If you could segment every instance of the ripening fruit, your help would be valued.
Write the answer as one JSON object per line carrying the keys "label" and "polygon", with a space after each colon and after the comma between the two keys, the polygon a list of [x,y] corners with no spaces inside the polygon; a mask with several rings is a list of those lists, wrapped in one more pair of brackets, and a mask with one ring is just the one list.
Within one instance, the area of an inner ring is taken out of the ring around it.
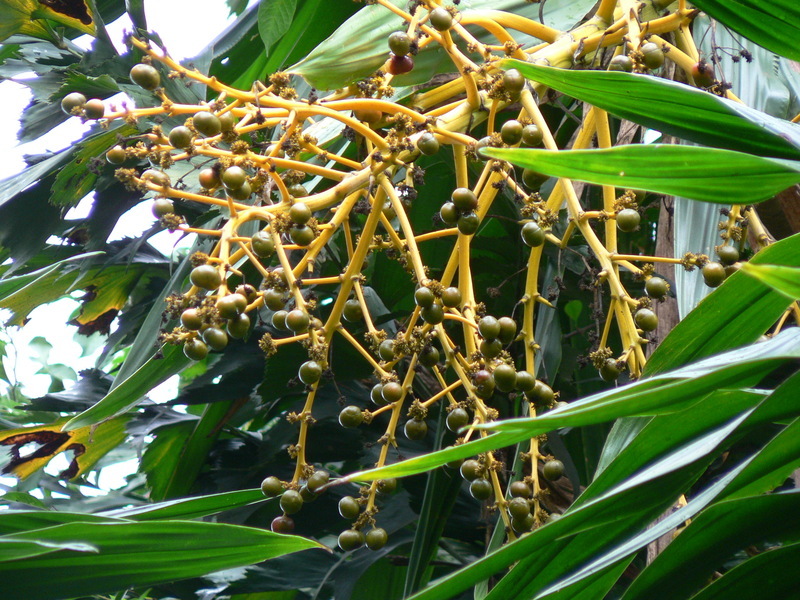
{"label": "ripening fruit", "polygon": [[648,42],[639,47],[643,57],[642,59],[645,66],[649,69],[654,70],[660,68],[664,63],[664,53],[662,49],[658,44],[652,42]]}
{"label": "ripening fruit", "polygon": [[460,305],[462,301],[462,296],[460,290],[456,287],[452,286],[443,290],[441,298],[442,304],[446,307],[456,307]]}
{"label": "ripening fruit", "polygon": [[150,91],[155,90],[160,84],[160,76],[157,70],[151,65],[139,63],[141,64],[134,65],[129,74],[132,81],[144,89]]}
{"label": "ripening fruit", "polygon": [[634,315],[634,321],[639,328],[646,332],[654,331],[658,325],[658,317],[652,310],[645,308],[640,308]]}
{"label": "ripening fruit", "polygon": [[300,309],[295,309],[287,313],[286,318],[286,324],[288,328],[297,334],[305,332],[308,328],[310,321],[308,314],[304,311]]}
{"label": "ripening fruit", "polygon": [[645,286],[645,290],[648,295],[653,298],[660,299],[666,297],[669,290],[669,284],[662,277],[653,276],[646,281]]}
{"label": "ripening fruit", "polygon": [[460,216],[457,221],[457,225],[459,232],[463,235],[473,235],[478,230],[480,223],[480,219],[476,212],[468,212]]}
{"label": "ripening fruit", "polygon": [[342,517],[349,520],[355,520],[360,513],[360,506],[357,500],[350,496],[344,496],[339,500],[338,507],[339,512]]}
{"label": "ripening fruit", "polygon": [[709,287],[716,288],[723,282],[726,277],[725,269],[723,265],[717,262],[708,262],[702,269],[702,274],[705,284]]}
{"label": "ripening fruit", "polygon": [[304,202],[296,202],[289,208],[289,217],[296,225],[304,225],[313,217],[312,212]]}
{"label": "ripening fruit", "polygon": [[281,509],[288,515],[296,513],[301,510],[304,502],[302,497],[298,491],[294,490],[287,490],[281,495],[280,504]]}
{"label": "ripening fruit", "polygon": [[121,145],[116,145],[109,150],[106,154],[106,160],[111,164],[118,165],[124,163],[127,157],[125,150]]}
{"label": "ripening fruit", "polygon": [[304,384],[309,385],[316,383],[320,380],[322,373],[322,366],[316,361],[310,360],[303,363],[298,370],[298,377]]}
{"label": "ripening fruit", "polygon": [[195,267],[190,274],[190,280],[192,284],[200,288],[208,290],[214,290],[218,288],[223,281],[218,269],[211,265],[206,264]]}
{"label": "ripening fruit", "polygon": [[330,476],[328,472],[323,470],[317,470],[307,479],[306,486],[311,493],[318,493],[321,488],[329,482]]}
{"label": "ripening fruit", "polygon": [[407,421],[404,426],[404,435],[410,440],[422,440],[427,434],[428,428],[427,423],[423,420],[414,418]]}
{"label": "ripening fruit", "polygon": [[535,222],[532,221],[524,224],[521,230],[521,236],[524,243],[530,247],[537,247],[542,245],[545,241],[546,235],[543,229]]}
{"label": "ripening fruit", "polygon": [[203,326],[203,321],[198,310],[193,308],[190,308],[183,311],[180,318],[182,326],[190,330],[198,330]]}
{"label": "ripening fruit", "polygon": [[439,31],[445,31],[451,28],[453,23],[453,18],[449,11],[442,7],[437,7],[430,12],[429,21],[434,28]]}
{"label": "ripening fruit", "polygon": [[484,501],[492,497],[493,491],[493,486],[489,480],[482,478],[478,478],[471,482],[469,489],[472,496],[477,500]]}
{"label": "ripening fruit", "polygon": [[226,329],[228,336],[238,339],[245,337],[249,330],[251,321],[247,314],[240,314],[235,317],[227,321]]}
{"label": "ripening fruit", "polygon": [[624,232],[632,232],[638,229],[641,219],[639,213],[634,209],[627,208],[619,211],[616,216],[617,227]]}
{"label": "ripening fruit", "polygon": [[369,549],[375,551],[382,549],[388,541],[388,534],[384,529],[375,527],[366,534],[366,544]]}
{"label": "ripening fruit", "polygon": [[179,126],[171,129],[169,136],[169,142],[174,148],[183,149],[187,148],[192,145],[193,134],[189,128],[184,126]]}
{"label": "ripening fruit", "polygon": [[558,460],[550,460],[544,464],[543,469],[543,474],[545,478],[551,481],[554,481],[560,478],[564,475],[565,470],[564,466],[562,462]]}
{"label": "ripening fruit", "polygon": [[226,332],[217,327],[209,327],[202,332],[202,337],[204,341],[212,350],[219,351],[223,350],[228,345],[228,336]]}
{"label": "ripening fruit", "polygon": [[211,112],[203,111],[195,114],[192,121],[195,128],[200,134],[206,137],[210,137],[218,135],[222,130],[222,124],[219,118]]}
{"label": "ripening fruit", "polygon": [[234,293],[219,298],[216,302],[216,307],[221,318],[230,319],[234,318],[243,312],[247,306],[247,299],[243,295]]}
{"label": "ripening fruit", "polygon": [[478,198],[471,189],[458,187],[451,193],[451,200],[458,210],[465,212],[474,211],[478,205]]}
{"label": "ripening fruit", "polygon": [[295,524],[293,519],[285,515],[278,515],[271,523],[271,531],[275,533],[286,534],[291,534],[294,530]]}
{"label": "ripening fruit", "polygon": [[198,361],[203,360],[208,355],[209,349],[207,345],[201,340],[197,338],[193,338],[186,341],[183,347],[183,351],[186,357],[191,360]]}
{"label": "ripening fruit", "polygon": [[440,357],[439,349],[431,345],[427,345],[419,354],[419,363],[426,367],[431,368],[438,364]]}
{"label": "ripening fruit", "polygon": [[251,247],[254,254],[260,258],[269,258],[275,251],[275,244],[271,234],[265,231],[260,231],[253,235],[251,239]]}
{"label": "ripening fruit", "polygon": [[207,190],[213,189],[219,186],[221,182],[217,171],[212,168],[205,168],[198,173],[198,181],[203,188]]}
{"label": "ripening fruit", "polygon": [[731,245],[725,245],[720,247],[717,251],[717,256],[718,254],[721,263],[726,266],[732,265],[738,261],[740,257],[740,253],[736,247]]}
{"label": "ripening fruit", "polygon": [[411,39],[405,31],[394,31],[388,38],[388,45],[391,52],[397,56],[403,56],[409,53],[411,46]]}
{"label": "ripening fruit", "polygon": [[607,382],[611,382],[616,380],[620,374],[620,370],[617,365],[617,360],[608,357],[603,365],[599,370],[599,374],[602,379]]}
{"label": "ripening fruit", "polygon": [[475,392],[478,397],[485,400],[491,398],[494,392],[496,385],[493,375],[486,370],[482,369],[473,374],[473,381],[475,388]]}
{"label": "ripening fruit", "polygon": [[514,96],[520,93],[524,87],[525,83],[525,79],[519,71],[515,69],[509,69],[503,73],[503,86],[507,92]]}
{"label": "ripening fruit", "polygon": [[392,54],[389,61],[387,68],[388,73],[392,75],[401,75],[410,72],[414,67],[414,61],[410,56],[406,55],[400,56]]}
{"label": "ripening fruit", "polygon": [[174,204],[172,200],[164,198],[157,198],[153,201],[152,208],[152,213],[156,218],[160,218],[168,214],[174,213]]}
{"label": "ripening fruit", "polygon": [[231,166],[222,173],[222,184],[229,190],[240,188],[247,180],[247,174],[241,167],[235,166]]}
{"label": "ripening fruit", "polygon": [[417,139],[417,147],[422,154],[428,156],[436,154],[440,148],[440,143],[432,133],[425,132]]}
{"label": "ripening fruit", "polygon": [[633,63],[631,59],[627,56],[623,55],[617,55],[611,59],[608,68],[609,71],[614,71],[631,72],[633,69]]}
{"label": "ripening fruit", "polygon": [[504,143],[510,145],[514,145],[520,142],[523,136],[523,125],[518,121],[514,119],[505,122],[502,126],[500,132],[501,138]]}
{"label": "ripening fruit", "polygon": [[344,319],[349,322],[355,322],[363,320],[364,317],[362,308],[357,298],[351,298],[346,301],[342,313]]}
{"label": "ripening fruit", "polygon": [[61,108],[66,114],[72,116],[74,111],[82,110],[87,101],[86,97],[82,94],[77,92],[73,92],[66,95],[61,102]]}
{"label": "ripening fruit", "polygon": [[502,363],[493,369],[493,375],[497,389],[501,392],[509,392],[514,389],[516,382],[516,371],[514,367],[506,363]]}
{"label": "ripening fruit", "polygon": [[442,220],[446,225],[453,226],[457,224],[460,216],[460,212],[452,202],[446,202],[441,206],[439,213]]}
{"label": "ripening fruit", "polygon": [[463,427],[467,426],[470,422],[469,414],[465,408],[457,407],[448,413],[446,420],[446,425],[449,430],[453,432],[458,432]]}
{"label": "ripening fruit", "polygon": [[365,537],[362,532],[354,529],[350,529],[341,532],[338,537],[338,546],[344,551],[352,551],[361,548],[365,542]]}
{"label": "ripening fruit", "polygon": [[275,497],[284,492],[284,488],[283,484],[276,476],[268,476],[261,482],[261,492],[267,497]]}
{"label": "ripening fruit", "polygon": [[543,133],[537,125],[533,124],[527,124],[522,131],[522,143],[524,146],[533,147],[541,145],[543,141]]}
{"label": "ripening fruit", "polygon": [[706,88],[712,86],[715,81],[713,69],[709,64],[704,61],[699,62],[694,64],[691,69],[691,74],[696,86]]}
{"label": "ripening fruit", "polygon": [[363,413],[361,409],[354,405],[350,405],[343,408],[340,413],[338,419],[341,426],[348,428],[354,428],[359,426],[363,421]]}
{"label": "ripening fruit", "polygon": [[495,339],[500,335],[501,327],[500,322],[495,317],[487,315],[480,320],[478,324],[478,329],[481,336],[485,339]]}

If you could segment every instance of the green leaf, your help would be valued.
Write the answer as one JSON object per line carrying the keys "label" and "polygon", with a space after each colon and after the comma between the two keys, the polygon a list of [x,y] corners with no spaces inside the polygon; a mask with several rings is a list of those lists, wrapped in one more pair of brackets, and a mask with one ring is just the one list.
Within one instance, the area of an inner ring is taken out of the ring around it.
{"label": "green leaf", "polygon": [[126,412],[138,404],[150,390],[179,372],[191,362],[184,354],[180,346],[166,345],[162,348],[163,356],[153,356],[133,374],[112,390],[98,403],[73,418],[65,424],[64,430],[69,431],[82,427],[95,424]]}
{"label": "green leaf", "polygon": [[624,600],[688,597],[702,586],[715,571],[722,566],[722,562],[733,555],[736,551],[761,542],[796,541],[800,538],[800,492],[794,492],[742,498],[720,502],[711,506],[698,515],[692,522],[637,578],[623,596]]}
{"label": "green leaf", "polygon": [[295,11],[296,5],[296,0],[264,0],[259,4],[258,11],[258,28],[260,36],[264,44],[266,55],[268,56],[273,45],[284,35],[291,25]]}
{"label": "green leaf", "polygon": [[796,42],[800,36],[800,5],[794,0],[771,0],[767,2],[760,0],[696,0],[692,3],[726,26],[747,38],[775,53],[796,60],[800,60],[800,50]]}
{"label": "green leaf", "polygon": [[737,102],[677,82],[648,75],[609,71],[557,69],[509,59],[504,61],[505,66],[518,69],[526,77],[618,116],[664,133],[705,145],[765,156],[792,159],[800,159],[800,125],[776,118]]}
{"label": "green leaf", "polygon": [[534,149],[517,149],[485,148],[481,153],[546,175],[574,179],[600,185],[612,185],[625,188],[639,189],[703,201],[728,205],[760,202],[769,198],[800,181],[800,162],[760,157],[733,151],[700,147],[653,144],[649,145],[627,145],[604,149],[557,151]]}
{"label": "green leaf", "polygon": [[39,556],[0,562],[0,573],[4,573],[4,595],[31,600],[55,600],[64,598],[65,589],[73,597],[111,592],[130,587],[142,587],[198,576],[218,570],[244,566],[296,551],[324,546],[305,538],[281,535],[258,529],[224,524],[186,521],[166,522],[102,523],[74,523],[5,536],[0,541],[23,542],[41,544],[69,544],[71,548]]}
{"label": "green leaf", "polygon": [[747,262],[742,264],[742,270],[747,274],[765,284],[774,290],[793,300],[800,298],[800,268],[776,265],[760,264],[753,264]]}
{"label": "green leaf", "polygon": [[[241,507],[267,501],[260,489],[234,491],[196,497],[168,501],[103,512],[96,517],[121,518],[138,521],[165,520],[169,519],[185,520],[198,518]],[[0,514],[0,525],[2,525],[2,514]]]}
{"label": "green leaf", "polygon": [[0,512],[0,535],[4,535],[21,532],[52,527],[58,525],[75,522],[114,522],[119,520],[104,516],[82,513],[41,510],[8,510]]}

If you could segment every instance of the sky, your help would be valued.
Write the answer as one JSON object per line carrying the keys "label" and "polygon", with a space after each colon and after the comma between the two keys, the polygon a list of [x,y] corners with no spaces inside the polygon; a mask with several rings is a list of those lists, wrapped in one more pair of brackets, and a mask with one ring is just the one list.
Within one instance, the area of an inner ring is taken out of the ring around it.
{"label": "sky", "polygon": [[[8,358],[4,359],[5,370],[13,372],[17,380],[24,382],[23,391],[29,398],[46,394],[50,376],[37,373],[41,366],[34,358],[32,340],[42,336],[52,344],[49,361],[64,363],[75,371],[93,367],[99,348],[85,349],[74,340],[75,328],[66,325],[79,305],[75,300],[64,299],[31,312],[31,321],[22,328],[7,328],[0,336],[11,343]],[[196,0],[170,0],[166,2],[145,1],[145,8],[149,28],[159,33],[173,57],[179,59],[195,56],[203,49],[205,43],[218,35],[233,19],[228,17],[228,8],[224,0],[204,2],[202,11],[198,10]],[[18,119],[31,98],[26,86],[10,81],[2,81],[0,87],[3,109],[0,113],[0,148],[4,157],[0,164],[0,180],[14,175],[25,167],[23,155],[61,150],[80,137],[86,128],[77,118],[69,119],[42,138],[26,144],[17,144]],[[123,216],[111,236],[111,240],[143,232],[154,223],[148,202],[144,202]],[[131,28],[129,19],[125,16],[107,26],[112,39],[120,51],[124,51],[122,40],[124,31]],[[161,252],[170,253],[181,234],[164,231],[150,239]],[[105,468],[99,483],[101,488],[112,489],[124,484],[125,468],[106,473]],[[177,376],[164,384],[152,398],[158,401],[173,398],[177,387]],[[68,219],[87,215],[91,205],[91,198],[87,198],[67,214]],[[46,471],[55,473],[65,466],[55,459]],[[84,36],[75,41],[85,49],[91,45],[91,38]],[[11,483],[7,478],[0,478],[0,482]],[[113,97],[105,102],[115,102]],[[3,323],[8,314],[3,314]]]}

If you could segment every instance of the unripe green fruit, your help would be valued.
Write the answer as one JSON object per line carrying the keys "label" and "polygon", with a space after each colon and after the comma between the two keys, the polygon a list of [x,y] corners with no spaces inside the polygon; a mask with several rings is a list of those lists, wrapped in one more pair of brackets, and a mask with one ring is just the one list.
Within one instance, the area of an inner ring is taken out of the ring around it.
{"label": "unripe green fruit", "polygon": [[620,375],[620,370],[617,366],[617,360],[610,358],[608,358],[603,365],[599,370],[599,374],[602,379],[607,382],[615,381]]}
{"label": "unripe green fruit", "polygon": [[313,216],[312,212],[304,202],[296,202],[289,208],[289,217],[296,225],[305,225]]}
{"label": "unripe green fruit", "polygon": [[292,331],[297,334],[304,333],[308,328],[310,321],[308,314],[304,311],[300,309],[295,309],[287,313],[286,320],[286,326]]}
{"label": "unripe green fruit", "polygon": [[357,500],[350,496],[343,496],[338,503],[338,509],[341,516],[346,519],[351,520],[355,520],[360,513],[360,506]]}
{"label": "unripe green fruit", "polygon": [[421,440],[427,435],[428,427],[426,421],[414,418],[407,421],[404,426],[404,435],[410,440]]}
{"label": "unripe green fruit", "polygon": [[510,145],[514,145],[518,143],[522,140],[523,132],[523,126],[519,121],[511,119],[513,120],[506,121],[502,126],[500,132],[501,138],[504,143]]}
{"label": "unripe green fruit", "polygon": [[531,488],[526,482],[522,481],[514,481],[509,487],[509,492],[512,497],[517,498],[529,498],[531,495]]}
{"label": "unripe green fruit", "polygon": [[449,11],[442,7],[437,7],[430,12],[429,22],[437,31],[445,31],[451,28],[453,24],[453,18]]}
{"label": "unripe green fruit", "polygon": [[530,247],[538,247],[545,243],[546,235],[544,231],[536,222],[529,222],[524,224],[521,230],[521,236],[524,243]]}
{"label": "unripe green fruit", "polygon": [[157,198],[153,201],[152,208],[152,213],[156,218],[160,218],[168,214],[174,213],[174,205],[173,201],[166,198]]}
{"label": "unripe green fruit", "polygon": [[662,277],[653,276],[646,281],[645,286],[645,290],[648,295],[653,298],[660,299],[666,297],[669,290],[669,284]]}
{"label": "unripe green fruit", "polygon": [[453,432],[458,432],[463,427],[467,426],[470,422],[469,414],[465,408],[457,407],[448,413],[446,420],[446,425],[449,430]]}
{"label": "unripe green fruit", "polygon": [[251,247],[254,254],[260,258],[267,258],[273,255],[275,251],[275,244],[271,234],[265,231],[260,231],[253,235],[251,239]]}
{"label": "unripe green fruit", "polygon": [[441,206],[439,213],[442,220],[446,225],[453,226],[457,224],[460,216],[460,212],[452,202],[446,202]]}
{"label": "unripe green fruit", "polygon": [[351,298],[346,301],[342,313],[345,320],[349,322],[355,322],[363,320],[364,317],[362,308],[357,298]]}
{"label": "unripe green fruit", "polygon": [[365,542],[365,537],[362,532],[354,529],[350,529],[341,532],[338,537],[338,546],[344,551],[353,551],[362,547]]}
{"label": "unripe green fruit", "polygon": [[388,541],[388,534],[383,528],[372,528],[366,535],[366,544],[369,549],[375,551],[382,549]]}
{"label": "unripe green fruit", "polygon": [[274,328],[280,331],[288,331],[288,327],[286,323],[286,320],[288,313],[286,310],[279,310],[275,311],[272,317],[271,322]]}
{"label": "unripe green fruit", "polygon": [[436,154],[440,148],[440,143],[432,133],[425,132],[417,139],[417,147],[422,154],[428,156]]}
{"label": "unripe green fruit", "polygon": [[381,121],[383,117],[382,111],[375,109],[358,109],[353,112],[355,118],[368,124],[373,125]]}
{"label": "unripe green fruit", "polygon": [[130,79],[136,84],[146,90],[151,91],[155,90],[160,84],[160,76],[157,70],[151,65],[139,63],[141,64],[134,65],[130,72]]}
{"label": "unripe green fruit", "polygon": [[198,310],[193,308],[190,308],[183,311],[180,318],[182,326],[190,330],[198,330],[203,326],[203,321]]}
{"label": "unripe green fruit", "polygon": [[269,476],[263,480],[261,484],[261,492],[267,497],[274,497],[284,492],[284,488],[283,484],[276,476]]}
{"label": "unripe green fruit", "polygon": [[291,184],[287,189],[290,195],[294,198],[300,198],[304,197],[308,195],[308,191],[303,185],[299,183]]}
{"label": "unripe green fruit", "polygon": [[499,322],[495,317],[486,315],[478,322],[478,331],[483,338],[489,340],[497,338],[499,335],[501,330],[501,326]]}
{"label": "unripe green fruit", "polygon": [[517,324],[515,320],[509,317],[501,317],[498,321],[500,325],[500,332],[498,338],[505,345],[511,343],[516,338],[517,332]]}
{"label": "unripe green fruit", "polygon": [[258,292],[255,287],[249,284],[239,284],[235,289],[235,293],[240,295],[244,297],[248,304],[253,303],[258,297]]}
{"label": "unripe green fruit", "polygon": [[232,131],[236,123],[236,119],[232,112],[229,111],[218,116],[220,123],[222,132],[227,132]]}
{"label": "unripe green fruit", "polygon": [[515,69],[508,69],[503,75],[503,86],[507,92],[514,96],[520,93],[524,87],[525,83],[525,79],[519,71]]}
{"label": "unripe green fruit", "polygon": [[193,285],[208,290],[215,290],[222,284],[222,278],[217,268],[208,264],[206,265],[200,265],[194,268],[190,274],[190,280]]}
{"label": "unripe green fruit", "polygon": [[370,392],[370,397],[373,403],[379,406],[383,406],[387,404],[387,403],[382,394],[383,389],[384,385],[381,383],[377,383],[379,384],[374,385]]}
{"label": "unripe green fruit", "polygon": [[248,199],[252,193],[252,188],[251,184],[246,180],[240,187],[231,189],[227,189],[227,194],[235,200],[243,201]]}
{"label": "unripe green fruit", "polygon": [[642,59],[645,66],[649,69],[654,70],[660,68],[664,63],[665,58],[664,53],[660,46],[657,44],[652,42],[648,42],[639,47],[643,57]]}
{"label": "unripe green fruit", "polygon": [[431,289],[427,287],[421,287],[416,290],[414,294],[414,298],[416,305],[422,308],[427,308],[433,305],[436,299],[435,295]]}
{"label": "unripe green fruit", "polygon": [[235,166],[231,166],[224,171],[221,178],[224,186],[229,190],[239,188],[247,181],[247,174],[241,167]]}
{"label": "unripe green fruit", "polygon": [[516,386],[515,386],[517,390],[527,394],[534,390],[536,383],[536,379],[530,372],[526,371],[518,371],[516,379]]}
{"label": "unripe green fruit", "polygon": [[529,147],[533,147],[541,145],[543,141],[543,134],[540,128],[534,124],[528,124],[523,128],[522,135],[522,145]]}
{"label": "unripe green fruit", "polygon": [[460,471],[461,476],[467,481],[473,481],[480,477],[484,472],[483,466],[475,459],[468,459],[461,464]]}
{"label": "unripe green fruit", "polygon": [[395,31],[388,37],[388,45],[390,50],[394,55],[403,56],[409,53],[411,46],[411,40],[405,31]]}
{"label": "unripe green fruit", "polygon": [[490,481],[483,478],[473,480],[469,487],[471,496],[480,501],[484,501],[490,499],[493,494],[493,487]]}
{"label": "unripe green fruit", "polygon": [[638,229],[641,219],[640,214],[635,209],[631,209],[623,209],[618,212],[616,218],[617,227],[624,232],[632,232]]}
{"label": "unripe green fruit", "polygon": [[228,320],[226,327],[227,334],[231,337],[238,339],[245,337],[250,329],[251,321],[247,314],[240,314],[235,317]]}
{"label": "unripe green fruit", "polygon": [[79,110],[83,108],[87,101],[86,97],[82,94],[77,92],[73,92],[68,94],[62,99],[61,104],[62,111],[71,116],[73,115],[73,111]]}
{"label": "unripe green fruit", "polygon": [[609,71],[613,71],[630,72],[633,70],[633,63],[629,56],[623,55],[617,55],[611,59],[608,68]]}
{"label": "unripe green fruit", "polygon": [[293,227],[290,231],[290,237],[294,243],[301,247],[305,247],[311,244],[316,238],[315,234],[312,228],[306,225]]}
{"label": "unripe green fruit", "polygon": [[271,523],[271,531],[275,533],[284,534],[291,534],[294,530],[295,524],[293,519],[284,515],[278,515]]}
{"label": "unripe green fruit", "polygon": [[532,190],[538,190],[541,186],[549,177],[546,175],[528,169],[524,169],[521,176],[523,184],[528,188]]}
{"label": "unripe green fruit", "polygon": [[478,199],[472,190],[465,188],[456,188],[451,195],[451,201],[460,211],[465,212],[474,211],[478,205]]}
{"label": "unripe green fruit", "polygon": [[425,322],[434,325],[441,323],[444,319],[444,312],[442,306],[435,302],[432,306],[420,310],[420,315]]}
{"label": "unripe green fruit", "polygon": [[381,479],[376,482],[376,489],[378,493],[384,495],[388,495],[394,493],[397,487],[397,480],[394,478],[390,478],[388,479]]}
{"label": "unripe green fruit", "polygon": [[395,357],[394,352],[394,340],[385,340],[378,346],[378,354],[381,360],[388,362],[394,360]]}
{"label": "unripe green fruit", "polygon": [[338,417],[340,425],[347,428],[354,428],[359,426],[363,421],[363,412],[359,407],[352,405],[343,408]]}
{"label": "unripe green fruit", "polygon": [[394,382],[389,382],[384,384],[381,391],[381,396],[386,404],[397,402],[402,397],[403,391],[401,384]]}
{"label": "unripe green fruit", "polygon": [[544,464],[542,472],[545,478],[551,481],[555,481],[563,476],[565,472],[565,468],[562,462],[558,460],[550,460]]}
{"label": "unripe green fruit", "polygon": [[328,483],[330,479],[330,476],[328,472],[323,470],[316,470],[307,480],[306,485],[307,489],[313,493],[318,493],[320,489]]}
{"label": "unripe green fruit", "polygon": [[514,389],[516,382],[516,371],[513,366],[503,363],[493,369],[493,375],[497,389],[501,392],[509,392]]}
{"label": "unripe green fruit", "polygon": [[462,301],[462,296],[460,290],[456,287],[449,287],[442,291],[441,302],[446,307],[456,307],[460,305]]}
{"label": "unripe green fruit", "polygon": [[195,114],[192,121],[195,128],[200,134],[206,137],[210,137],[218,135],[222,130],[222,124],[219,118],[214,113],[203,111]]}
{"label": "unripe green fruit", "polygon": [[467,236],[472,235],[477,232],[480,224],[480,219],[476,212],[468,212],[460,216],[457,221],[457,227],[460,233]]}
{"label": "unripe green fruit", "polygon": [[739,261],[740,255],[738,249],[734,246],[728,245],[724,245],[719,248],[717,252],[721,263],[726,266],[730,266]]}
{"label": "unripe green fruit", "polygon": [[124,163],[127,158],[125,150],[121,145],[116,145],[109,150],[106,154],[106,160],[111,164],[118,165]]}
{"label": "unripe green fruit", "polygon": [[105,107],[102,101],[98,99],[91,99],[86,102],[83,106],[84,114],[87,119],[99,119],[103,117],[105,112]]}
{"label": "unripe green fruit", "polygon": [[322,373],[322,366],[316,361],[310,360],[303,363],[300,367],[298,373],[298,377],[304,384],[309,385],[316,383],[320,380]]}
{"label": "unripe green fruit", "polygon": [[724,266],[717,262],[708,262],[702,269],[702,274],[705,283],[708,287],[717,288],[725,280],[726,274]]}
{"label": "unripe green fruit", "polygon": [[510,500],[507,505],[508,511],[512,518],[521,520],[526,518],[530,513],[530,506],[527,500],[521,497],[515,497]]}
{"label": "unripe green fruit", "polygon": [[419,363],[426,367],[431,368],[438,364],[440,359],[440,354],[438,349],[431,345],[427,345],[419,354]]}
{"label": "unripe green fruit", "polygon": [[284,513],[288,515],[299,512],[302,508],[304,502],[302,497],[298,491],[294,490],[287,490],[281,495],[280,502],[280,506]]}
{"label": "unripe green fruit", "polygon": [[212,350],[219,351],[223,350],[228,345],[228,336],[226,332],[217,327],[209,327],[203,331],[202,336],[204,341]]}
{"label": "unripe green fruit", "polygon": [[491,359],[499,356],[503,349],[503,343],[498,339],[494,339],[490,340],[482,340],[479,346],[480,353],[487,359]]}
{"label": "unripe green fruit", "polygon": [[528,396],[529,401],[533,402],[540,405],[550,405],[553,401],[555,396],[554,392],[550,386],[540,380],[537,379],[532,390]]}
{"label": "unripe green fruit", "polygon": [[230,319],[234,318],[243,312],[247,306],[247,300],[243,295],[234,293],[219,298],[216,302],[216,307],[221,318]]}
{"label": "unripe green fruit", "polygon": [[171,183],[169,176],[162,171],[155,169],[147,169],[141,174],[141,179],[146,182],[150,182],[158,186],[164,187],[168,187]]}
{"label": "unripe green fruit", "polygon": [[193,134],[189,128],[184,126],[179,126],[171,129],[169,136],[169,141],[172,146],[179,149],[185,149],[192,145]]}
{"label": "unripe green fruit", "polygon": [[658,317],[651,309],[643,308],[636,311],[634,315],[634,321],[639,328],[646,332],[654,331],[658,325]]}
{"label": "unripe green fruit", "polygon": [[197,338],[193,338],[186,341],[183,347],[184,355],[191,360],[198,361],[202,360],[209,354],[209,348],[203,341]]}
{"label": "unripe green fruit", "polygon": [[283,293],[275,289],[271,288],[264,291],[263,296],[265,305],[271,310],[275,311],[282,310],[285,306],[285,297]]}
{"label": "unripe green fruit", "polygon": [[518,534],[522,534],[527,532],[531,530],[535,524],[535,517],[531,514],[523,519],[511,519],[511,525],[514,532]]}

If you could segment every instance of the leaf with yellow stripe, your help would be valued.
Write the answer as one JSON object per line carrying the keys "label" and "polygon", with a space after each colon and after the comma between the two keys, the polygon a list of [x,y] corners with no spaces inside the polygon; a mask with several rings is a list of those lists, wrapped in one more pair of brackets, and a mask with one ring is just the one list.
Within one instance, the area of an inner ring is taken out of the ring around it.
{"label": "leaf with yellow stripe", "polygon": [[0,0],[0,42],[15,34],[25,34],[42,39],[52,39],[51,31],[42,20],[46,19],[90,35],[95,35],[93,12],[89,3],[85,0]]}
{"label": "leaf with yellow stripe", "polygon": [[[0,445],[10,448],[11,459],[2,470],[2,474],[11,474],[23,480],[45,466],[52,459],[62,453],[70,451],[74,454],[68,467],[60,474],[63,479],[74,479],[90,469],[100,458],[120,444],[126,438],[126,424],[130,417],[126,415],[106,421],[96,426],[87,426],[70,431],[62,431],[62,427],[69,419],[65,417],[50,424],[0,431]],[[21,449],[32,444],[37,446],[34,450],[22,456]]]}

